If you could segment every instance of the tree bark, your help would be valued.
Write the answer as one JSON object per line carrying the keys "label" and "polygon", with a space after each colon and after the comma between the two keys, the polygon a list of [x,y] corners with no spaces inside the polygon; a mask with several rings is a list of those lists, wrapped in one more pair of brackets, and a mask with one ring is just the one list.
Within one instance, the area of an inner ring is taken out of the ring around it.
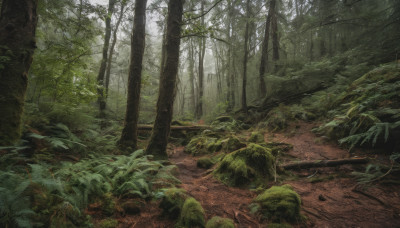
{"label": "tree bark", "polygon": [[114,29],[113,33],[113,37],[111,46],[109,51],[109,55],[107,63],[107,67],[105,77],[105,92],[106,100],[108,96],[110,77],[111,73],[112,61],[116,43],[117,41],[117,33],[121,22],[123,17],[125,4],[124,2],[121,2],[120,14]]}
{"label": "tree bark", "polygon": [[20,138],[21,130],[21,117],[23,112],[24,102],[28,80],[28,72],[31,64],[34,51],[36,47],[35,36],[38,18],[37,11],[38,0],[3,0],[2,3],[0,18],[0,118],[0,146],[12,145]]}
{"label": "tree bark", "polygon": [[[200,120],[203,114],[203,104],[204,84],[204,60],[206,43],[206,39],[204,37],[200,37],[202,38],[199,38],[199,65],[198,69],[199,89],[199,97],[197,105],[196,114],[196,118]],[[201,3],[201,16],[204,12],[204,0],[202,0]],[[201,18],[201,26],[205,26],[204,16],[202,17]]]}
{"label": "tree bark", "polygon": [[132,149],[136,149],[137,145],[137,127],[139,115],[139,106],[141,86],[142,70],[142,65],[143,57],[145,46],[145,37],[146,15],[146,8],[147,0],[135,0],[135,7],[134,24],[132,33],[131,44],[131,61],[128,80],[128,91],[127,106],[124,124],[124,126],[119,144],[123,146],[128,146],[132,148]]}
{"label": "tree bark", "polygon": [[167,32],[166,36],[165,49],[166,53],[165,62],[161,68],[163,69],[160,76],[159,94],[157,104],[157,113],[152,133],[146,152],[155,156],[155,159],[166,159],[167,157],[166,149],[169,135],[173,111],[173,106],[176,89],[176,79],[178,70],[180,49],[180,38],[182,19],[184,0],[170,0],[168,7]]}
{"label": "tree bark", "polygon": [[191,109],[194,115],[196,112],[196,104],[195,87],[194,68],[194,51],[193,42],[191,38],[189,38],[189,71],[190,95],[191,105]]}
{"label": "tree bark", "polygon": [[247,79],[247,68],[248,54],[248,50],[249,30],[250,10],[250,0],[247,0],[246,9],[247,12],[246,21],[245,35],[244,48],[243,68],[243,72],[242,91],[242,109],[246,114],[247,112],[247,99],[246,95]]}
{"label": "tree bark", "polygon": [[274,5],[274,6],[272,9],[272,16],[271,20],[272,34],[273,54],[273,60],[275,65],[274,70],[274,72],[277,72],[279,67],[278,65],[279,55],[279,48],[278,31],[277,14],[276,9],[276,5]]}
{"label": "tree bark", "polygon": [[266,21],[265,33],[261,51],[261,60],[259,74],[259,81],[260,85],[259,90],[259,95],[260,99],[265,97],[267,93],[266,88],[264,77],[265,73],[267,69],[268,59],[269,36],[272,13],[272,9],[275,8],[275,1],[277,0],[271,0],[270,3],[268,15]]}
{"label": "tree bark", "polygon": [[105,96],[104,84],[106,67],[107,63],[109,46],[110,42],[111,34],[111,20],[116,0],[109,0],[108,11],[105,20],[106,27],[105,30],[105,36],[102,54],[102,59],[99,71],[97,78],[98,88],[97,90],[98,94],[98,101],[100,113],[101,117],[105,113],[103,113],[106,107]]}

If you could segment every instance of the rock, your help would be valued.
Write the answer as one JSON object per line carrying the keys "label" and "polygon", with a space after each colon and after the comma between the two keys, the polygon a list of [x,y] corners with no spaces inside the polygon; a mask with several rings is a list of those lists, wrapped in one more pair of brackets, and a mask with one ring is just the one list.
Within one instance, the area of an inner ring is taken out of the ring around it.
{"label": "rock", "polygon": [[214,216],[207,222],[206,227],[207,228],[235,228],[234,224],[232,220],[228,218],[223,218],[218,216]]}

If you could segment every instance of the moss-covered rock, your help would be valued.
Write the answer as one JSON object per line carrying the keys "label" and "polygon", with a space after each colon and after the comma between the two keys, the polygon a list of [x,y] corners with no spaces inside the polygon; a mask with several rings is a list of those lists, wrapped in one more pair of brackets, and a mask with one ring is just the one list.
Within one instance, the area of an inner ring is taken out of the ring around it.
{"label": "moss-covered rock", "polygon": [[210,157],[202,157],[197,160],[197,167],[202,168],[208,169],[212,167],[214,164],[214,163]]}
{"label": "moss-covered rock", "polygon": [[218,216],[214,216],[207,222],[206,227],[207,228],[235,228],[234,224],[232,220],[228,218],[223,218]]}
{"label": "moss-covered rock", "polygon": [[255,204],[256,210],[261,213],[264,218],[274,222],[295,222],[301,220],[300,210],[301,200],[299,195],[294,191],[290,185],[285,185],[281,186],[274,186],[266,190],[261,194],[259,195],[253,200]]}
{"label": "moss-covered rock", "polygon": [[201,135],[200,136],[194,137],[193,137],[185,148],[185,152],[191,154],[195,156],[200,155],[202,155],[214,152],[222,148],[222,145],[217,143],[217,138],[212,138]]}
{"label": "moss-covered rock", "polygon": [[250,138],[249,137],[248,142],[259,143],[263,143],[265,142],[264,137],[265,136],[261,133],[256,131],[257,132],[252,132]]}
{"label": "moss-covered rock", "polygon": [[165,191],[165,192],[159,207],[163,209],[163,214],[168,216],[173,219],[174,219],[178,218],[180,214],[185,201],[188,197],[185,190],[184,189],[174,188],[170,188]]}
{"label": "moss-covered rock", "polygon": [[178,222],[176,226],[179,227],[185,228],[196,227],[204,227],[205,225],[205,214],[204,210],[199,202],[195,199],[191,197],[186,199],[182,208],[180,217]]}
{"label": "moss-covered rock", "polygon": [[222,141],[223,149],[228,152],[234,151],[244,147],[246,146],[246,144],[241,142],[240,139],[235,136],[231,136],[226,140]]}
{"label": "moss-covered rock", "polygon": [[271,150],[256,144],[251,143],[245,148],[238,150],[226,155],[222,160],[217,168],[214,173],[220,180],[227,184],[236,186],[243,185],[253,182],[256,184],[264,183],[272,176],[273,172],[273,164],[275,159],[271,153]]}
{"label": "moss-covered rock", "polygon": [[116,219],[108,218],[107,219],[101,220],[99,223],[99,228],[114,228],[118,226],[118,221]]}

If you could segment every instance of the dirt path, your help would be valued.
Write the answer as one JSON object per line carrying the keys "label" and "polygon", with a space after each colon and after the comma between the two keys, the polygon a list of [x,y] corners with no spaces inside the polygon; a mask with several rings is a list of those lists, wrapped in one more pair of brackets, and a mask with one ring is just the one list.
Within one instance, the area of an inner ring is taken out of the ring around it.
{"label": "dirt path", "polygon": [[248,205],[249,205],[256,194],[246,189],[244,189],[229,187],[214,179],[212,175],[208,174],[207,170],[196,167],[196,158],[183,152],[183,147],[176,149],[174,154],[170,157],[170,161],[176,164],[179,168],[180,172],[178,177],[182,182],[181,187],[187,191],[192,196],[201,203],[206,212],[206,220],[210,219],[214,216],[226,217],[232,219],[237,227],[260,227],[260,226],[256,218],[249,213]]}
{"label": "dirt path", "polygon": [[[278,177],[278,185],[290,183],[302,198],[302,213],[308,218],[306,223],[294,227],[400,227],[400,187],[393,185],[374,185],[368,188],[360,188],[351,174],[357,167],[345,165],[340,167],[311,169],[295,172],[295,177],[288,181],[281,181],[284,177]],[[246,227],[267,227],[267,225],[258,223],[258,219],[250,213],[248,206],[256,194],[250,190],[228,187],[213,178],[207,170],[196,167],[196,157],[183,153],[183,147],[176,147],[169,160],[179,167],[179,178],[182,182],[181,187],[200,202],[205,210],[207,220],[215,216],[227,217],[233,220],[237,228]],[[312,133],[313,124],[305,123],[295,123],[284,133],[265,133],[265,141],[283,142],[293,144],[293,149],[289,151],[281,161],[296,160],[338,159],[350,157],[349,153],[333,143],[326,142]],[[125,217],[120,220],[120,227],[174,227],[174,222],[160,217],[161,212],[156,201],[147,204],[140,215]],[[249,136],[251,132],[242,132],[241,136]],[[364,167],[358,167],[359,171],[363,171]],[[359,154],[359,156],[365,156],[365,154]]]}

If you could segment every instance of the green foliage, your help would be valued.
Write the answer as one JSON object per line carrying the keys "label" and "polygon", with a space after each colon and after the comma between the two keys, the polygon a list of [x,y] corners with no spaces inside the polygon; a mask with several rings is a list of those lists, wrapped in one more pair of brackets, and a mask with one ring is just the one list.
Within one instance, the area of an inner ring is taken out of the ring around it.
{"label": "green foliage", "polygon": [[41,222],[47,226],[58,227],[70,225],[81,226],[86,226],[88,219],[81,213],[90,203],[100,199],[103,203],[103,213],[112,214],[115,209],[115,197],[122,198],[132,198],[147,199],[153,196],[154,192],[157,188],[174,186],[180,182],[170,174],[174,166],[168,165],[163,165],[161,161],[150,161],[150,156],[145,156],[143,151],[139,150],[128,156],[93,156],[89,159],[85,159],[75,163],[64,162],[61,166],[57,168],[39,164],[31,165],[29,173],[15,173],[11,171],[0,171],[0,224],[9,225],[21,223],[19,227],[30,227],[22,224],[30,224]]}
{"label": "green foliage", "polygon": [[221,144],[218,140],[217,138],[213,138],[201,135],[198,136],[194,137],[193,137],[185,148],[185,152],[194,155],[202,155],[210,153],[215,152],[221,149],[222,145]]}
{"label": "green foliage", "polygon": [[371,183],[371,181],[375,180],[378,178],[382,177],[384,174],[383,170],[382,172],[382,167],[379,165],[374,164],[370,164],[366,167],[365,172],[352,172],[352,175],[355,176],[355,177],[360,184],[367,184]]}
{"label": "green foliage", "polygon": [[297,222],[301,220],[300,209],[301,203],[300,196],[294,191],[290,185],[285,185],[281,186],[274,186],[266,190],[255,198],[253,201],[255,203],[251,206],[253,212],[259,212],[266,219],[273,222]]}
{"label": "green foliage", "polygon": [[206,227],[207,228],[235,228],[234,224],[232,220],[228,218],[223,218],[218,216],[214,216],[207,222]]}
{"label": "green foliage", "polygon": [[214,173],[221,181],[230,185],[238,186],[248,184],[252,182],[255,184],[265,184],[268,179],[272,176],[273,170],[273,164],[275,159],[272,155],[270,149],[261,146],[256,144],[251,143],[245,148],[243,148],[226,155],[218,165]]}
{"label": "green foliage", "polygon": [[178,223],[177,223],[176,227],[204,227],[205,225],[205,214],[204,210],[199,202],[194,199],[194,198],[191,197],[186,199],[183,205]]}
{"label": "green foliage", "polygon": [[400,103],[398,102],[400,98],[398,91],[400,90],[400,71],[394,64],[388,64],[374,69],[363,76],[356,80],[336,99],[333,113],[335,113],[334,119],[314,130],[316,132],[327,136],[333,139],[339,139],[340,144],[348,144],[352,150],[355,146],[367,144],[374,146],[377,144],[384,144],[397,137],[394,135],[391,139],[390,135],[395,132],[400,126],[400,117],[399,113]]}
{"label": "green foliage", "polygon": [[266,122],[260,126],[258,127],[264,127],[264,124],[269,130],[276,131],[281,130],[286,128],[289,124],[290,121],[300,120],[307,121],[313,120],[316,118],[315,115],[305,109],[303,106],[299,105],[286,106],[284,105],[279,105],[279,106],[273,109],[268,113]]}
{"label": "green foliage", "polygon": [[114,228],[118,226],[118,221],[115,219],[110,218],[102,220],[101,220],[99,224],[99,228]]}

